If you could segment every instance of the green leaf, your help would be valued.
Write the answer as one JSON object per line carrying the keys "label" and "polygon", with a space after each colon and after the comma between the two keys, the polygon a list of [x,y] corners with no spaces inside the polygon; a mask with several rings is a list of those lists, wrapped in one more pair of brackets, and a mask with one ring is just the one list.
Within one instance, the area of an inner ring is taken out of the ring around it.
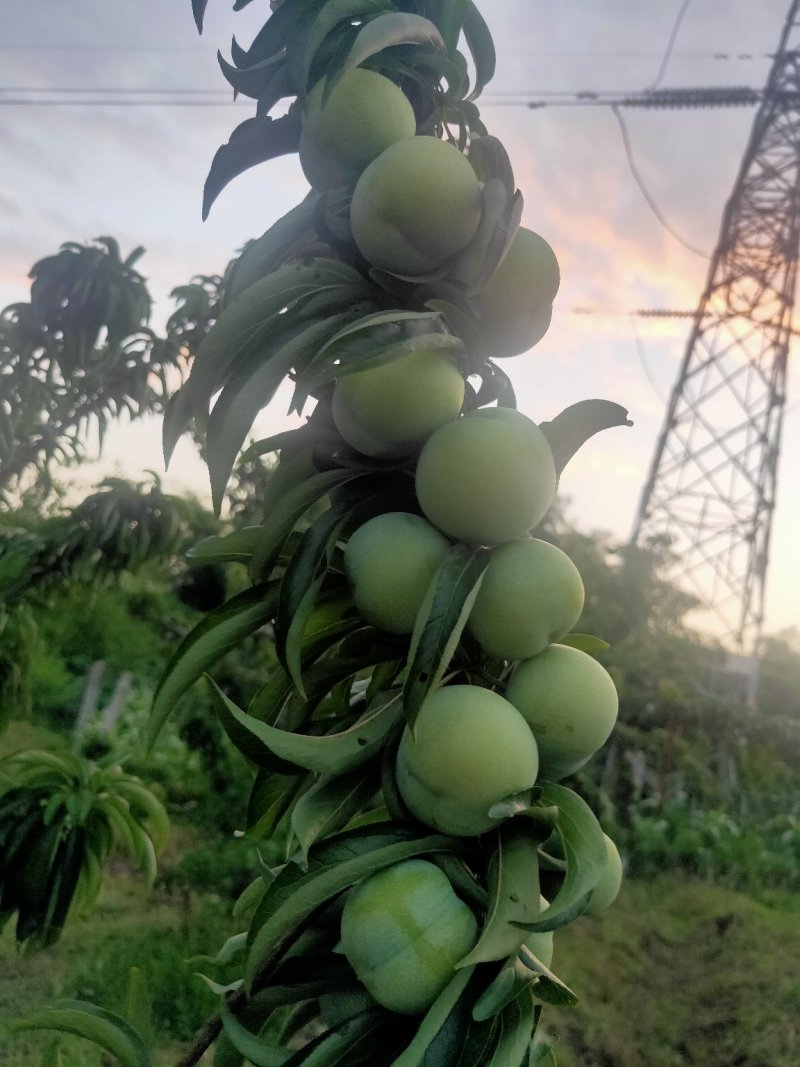
{"label": "green leaf", "polygon": [[417,619],[411,641],[403,699],[406,716],[412,729],[421,706],[429,692],[439,684],[454,653],[478,593],[490,556],[486,549],[457,545],[451,548],[432,580]]}
{"label": "green leaf", "polygon": [[525,992],[507,1004],[499,1015],[500,1036],[491,1059],[487,1063],[487,1067],[527,1067],[534,1019],[534,1008],[530,997]]}
{"label": "green leaf", "polygon": [[386,10],[390,7],[388,0],[327,0],[307,32],[299,72],[299,87],[302,92],[307,92],[309,75],[315,57],[327,36],[343,22],[351,23],[354,18],[373,15]]}
{"label": "green leaf", "polygon": [[304,666],[304,680],[305,698],[300,697],[294,689],[291,680],[285,672],[276,670],[271,678],[254,697],[249,713],[259,720],[274,721],[280,711],[287,722],[294,722],[297,714],[304,722],[318,705],[338,684],[379,663],[396,660],[401,653],[404,639],[385,634],[371,627],[364,626],[341,639],[335,635],[333,644],[322,642],[326,653],[310,666]]}
{"label": "green leaf", "polygon": [[343,485],[359,476],[359,471],[340,469],[335,469],[313,475],[291,489],[279,499],[265,519],[259,541],[252,558],[251,571],[254,579],[261,580],[260,576],[269,574],[283,543],[303,515],[311,506],[335,488]]}
{"label": "green leaf", "polygon": [[282,266],[298,250],[317,238],[313,223],[318,195],[311,190],[303,201],[280,218],[262,235],[248,244],[226,272],[223,282],[223,304],[227,305],[250,285]]}
{"label": "green leaf", "polygon": [[267,1041],[254,1035],[243,1026],[231,1012],[226,1000],[222,998],[219,1010],[224,1032],[237,1050],[255,1067],[281,1067],[288,1062],[292,1055],[289,1051],[278,1048]]}
{"label": "green leaf", "polygon": [[446,46],[437,28],[430,20],[418,15],[390,12],[369,20],[358,33],[344,63],[336,70],[329,73],[326,91],[327,96],[346,71],[362,64],[369,58],[390,47],[407,44],[426,45],[446,52]]}
{"label": "green leaf", "polygon": [[551,421],[540,423],[539,427],[547,439],[553,454],[557,474],[560,475],[571,458],[585,442],[600,431],[617,426],[632,426],[626,408],[612,402],[598,399],[591,399],[576,403],[565,409]]}
{"label": "green leaf", "polygon": [[293,765],[323,774],[341,774],[366,762],[380,750],[384,740],[401,718],[400,693],[389,694],[374,702],[360,720],[343,732],[318,736],[301,734],[275,728],[250,716],[237,707],[219,688],[213,680],[209,679],[218,712],[227,731],[232,720],[249,734],[250,742],[247,756],[255,762],[268,766],[277,758],[284,767]]}
{"label": "green leaf", "polygon": [[288,775],[277,774],[271,769],[260,768],[254,780],[249,797],[246,820],[246,830],[250,836],[258,838],[269,838],[294,801],[305,779],[296,774]]}
{"label": "green leaf", "polygon": [[[423,1063],[427,1066],[426,1053],[446,1024],[471,979],[474,969],[470,967],[457,972],[422,1019],[412,1040],[400,1056],[394,1060],[392,1067],[420,1067]],[[435,1067],[431,1061],[429,1067]]]}
{"label": "green leaf", "polygon": [[231,562],[245,562],[249,560],[253,553],[261,531],[261,526],[241,527],[225,535],[216,535],[205,538],[190,548],[186,554],[188,559],[195,562],[212,562],[216,563]]}
{"label": "green leaf", "polygon": [[301,696],[305,696],[302,680],[302,659],[305,630],[326,576],[336,544],[349,517],[349,510],[339,504],[320,515],[303,535],[284,574],[281,584],[275,628],[276,652],[279,660],[289,675]]}
{"label": "green leaf", "polygon": [[151,1062],[146,1048],[138,1035],[122,1016],[98,1007],[90,1003],[74,1000],[62,1000],[21,1020],[10,1023],[7,1028],[13,1033],[36,1030],[54,1030],[84,1038],[98,1045],[117,1058],[124,1067],[151,1067]]}
{"label": "green leaf", "polygon": [[498,845],[489,865],[489,904],[480,938],[475,946],[456,966],[461,967],[503,959],[519,948],[528,934],[516,924],[535,921],[540,909],[539,867],[537,849],[538,841],[524,822],[512,820],[497,831]]}
{"label": "green leaf", "polygon": [[[321,905],[368,876],[397,862],[430,853],[458,849],[458,842],[443,835],[415,836],[415,830],[402,828],[392,823],[342,833],[310,848],[306,872],[295,864],[289,864],[280,872],[263,897],[253,918],[248,936],[250,947],[247,969],[248,986],[252,987],[256,977],[276,960],[291,937]],[[467,970],[458,973],[467,976]]]}
{"label": "green leaf", "polygon": [[310,1042],[287,1062],[287,1067],[334,1067],[338,1064],[356,1063],[365,1049],[374,1053],[375,1043],[374,1033],[384,1022],[382,1015],[375,1011],[370,1011],[360,1015],[346,1019]]}
{"label": "green leaf", "polygon": [[169,467],[172,455],[178,442],[191,421],[192,417],[191,399],[187,388],[181,387],[171,397],[167,405],[162,426],[162,445],[165,469]]}
{"label": "green leaf", "polygon": [[475,66],[475,85],[469,97],[470,101],[476,99],[494,75],[496,67],[496,53],[490,30],[473,0],[468,0],[463,26],[463,32]]}
{"label": "green leaf", "polygon": [[256,631],[274,616],[277,605],[277,585],[260,585],[235,596],[203,619],[181,642],[165,668],[153,699],[148,730],[149,746],[153,743],[161,727],[179,699],[202,674],[243,639]]}
{"label": "green leaf", "polygon": [[299,117],[291,112],[276,120],[264,116],[247,119],[234,130],[227,144],[220,147],[215,154],[204,186],[202,213],[203,220],[207,219],[212,205],[220,193],[231,180],[251,167],[279,156],[298,151],[301,125]]}
{"label": "green leaf", "polygon": [[571,909],[579,906],[583,898],[594,888],[605,866],[607,853],[603,833],[598,821],[588,804],[571,789],[552,783],[542,783],[538,807],[558,806],[559,814],[556,831],[560,839],[567,865],[564,880],[557,894],[540,919],[535,922],[523,924],[525,929],[533,931],[551,930],[557,928],[552,923]]}
{"label": "green leaf", "polygon": [[359,766],[344,774],[332,776],[323,776],[307,791],[302,795],[292,810],[291,825],[299,844],[303,863],[307,862],[308,851],[312,844],[344,828],[353,817],[363,808],[378,789],[379,783],[376,767],[372,765],[366,767]]}
{"label": "green leaf", "polygon": [[[324,298],[329,308],[322,310],[323,318],[308,325],[293,328],[296,308],[291,308],[281,317],[287,320],[282,330],[273,330],[267,339],[256,333],[257,341],[247,345],[230,370],[229,376],[208,418],[206,448],[215,511],[219,513],[224,492],[236,459],[259,411],[271,401],[280,385],[289,372],[301,366],[348,315],[334,315],[330,313],[357,293],[355,289],[339,286],[330,288]],[[301,318],[307,313],[301,305],[296,311]]]}
{"label": "green leaf", "polygon": [[246,945],[246,932],[242,932],[233,935],[226,940],[215,956],[203,955],[193,956],[186,961],[188,965],[192,967],[203,966],[209,964],[224,965],[229,963],[244,952]]}
{"label": "green leaf", "polygon": [[555,1006],[573,1006],[578,1003],[579,999],[574,992],[570,989],[524,945],[519,950],[518,958],[527,969],[538,976],[533,992],[538,999]]}
{"label": "green leaf", "polygon": [[250,285],[225,307],[197,349],[189,378],[184,386],[196,417],[205,417],[212,396],[221,388],[239,359],[273,341],[275,332],[283,333],[288,321],[285,315],[286,310],[301,301],[301,307],[291,321],[295,326],[302,321],[302,312],[308,310],[308,301],[321,292],[337,287],[368,295],[371,290],[357,271],[336,260],[320,258],[307,263],[288,263]]}
{"label": "green leaf", "polygon": [[577,633],[571,633],[559,638],[557,643],[570,647],[575,648],[588,654],[593,655],[606,650],[611,647],[608,642],[598,637],[592,635]]}
{"label": "green leaf", "polygon": [[208,0],[191,0],[193,14],[197,28],[198,33],[202,34],[203,30],[203,22]]}

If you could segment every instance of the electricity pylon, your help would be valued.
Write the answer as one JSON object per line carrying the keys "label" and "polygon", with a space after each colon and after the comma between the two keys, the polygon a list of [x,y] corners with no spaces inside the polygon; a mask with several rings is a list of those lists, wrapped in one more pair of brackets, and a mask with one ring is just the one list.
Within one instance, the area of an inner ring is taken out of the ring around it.
{"label": "electricity pylon", "polygon": [[793,0],[731,197],[725,207],[718,241],[640,501],[631,541],[642,545],[653,535],[664,534],[671,538],[676,561],[671,577],[697,597],[719,620],[719,637],[738,656],[745,679],[745,699],[752,704],[757,684],[757,666],[785,397],[787,358],[792,326],[800,236],[800,51],[800,0]]}

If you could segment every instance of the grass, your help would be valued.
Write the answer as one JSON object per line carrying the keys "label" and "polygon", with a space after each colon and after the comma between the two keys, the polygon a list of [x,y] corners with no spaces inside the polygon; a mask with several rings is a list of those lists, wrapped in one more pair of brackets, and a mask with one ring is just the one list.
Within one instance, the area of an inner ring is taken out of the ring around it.
{"label": "grass", "polygon": [[[187,898],[186,894],[147,894],[140,884],[121,872],[111,877],[91,915],[71,919],[60,942],[51,949],[32,956],[21,956],[15,948],[11,923],[0,938],[0,1019],[7,1022],[24,1017],[59,998],[87,999],[113,1011],[125,1011],[131,967],[141,969],[152,1005],[152,1025],[158,1051],[154,1059],[154,1067],[164,1067],[178,1060],[182,1046],[215,1008],[215,997],[193,973],[196,968],[187,961],[194,955],[216,950],[233,929],[229,906],[211,896]],[[44,1032],[14,1035],[0,1046],[0,1066],[14,1067],[44,1067],[48,1059],[42,1059],[53,1038]],[[61,1038],[61,1067],[97,1067],[109,1063],[93,1046],[77,1038]]]}
{"label": "grass", "polygon": [[677,1067],[682,1064],[709,1067],[796,1067],[800,1060],[800,974],[795,963],[800,956],[800,897],[776,894],[768,903],[757,903],[744,895],[704,883],[666,877],[627,885],[614,907],[600,919],[587,918],[556,935],[554,969],[582,999],[575,1009],[545,1009],[546,1028],[559,1035],[558,1067]]}
{"label": "grass", "polygon": [[[582,997],[576,1009],[545,1008],[543,1024],[559,1036],[558,1067],[798,1067],[800,1052],[800,897],[776,893],[765,903],[710,884],[664,876],[654,881],[628,883],[614,907],[601,918],[586,918],[556,935],[555,971]],[[189,914],[180,896],[146,896],[139,884],[118,873],[103,893],[95,913],[70,923],[58,947],[29,959],[16,954],[10,928],[0,939],[0,1018],[21,1017],[61,996],[81,996],[118,1011],[123,1008],[130,966],[140,966],[150,986],[157,1049],[155,1067],[174,1065],[188,1037],[214,1007],[214,997],[193,974],[187,956],[215,950],[232,929],[228,906],[211,897],[194,897]],[[16,1037],[0,1048],[1,1067],[45,1067],[43,1056],[51,1039],[43,1033]],[[62,1039],[62,1067],[102,1067],[103,1057],[84,1041]]]}

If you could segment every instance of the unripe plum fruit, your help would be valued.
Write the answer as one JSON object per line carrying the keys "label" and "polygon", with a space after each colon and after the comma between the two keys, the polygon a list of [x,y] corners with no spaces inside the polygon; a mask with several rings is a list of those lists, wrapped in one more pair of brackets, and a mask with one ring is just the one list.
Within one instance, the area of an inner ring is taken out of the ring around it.
{"label": "unripe plum fruit", "polygon": [[603,834],[606,847],[606,863],[600,878],[593,891],[590,903],[586,910],[587,914],[597,915],[610,906],[616,898],[620,890],[623,876],[622,860],[615,844],[608,835]]}
{"label": "unripe plum fruit", "polygon": [[416,491],[421,510],[435,526],[454,539],[477,544],[499,544],[521,538],[542,519],[550,505],[556,488],[556,474],[552,454],[545,436],[534,422],[514,409],[486,408],[472,411],[435,431],[422,448],[416,470]]}
{"label": "unripe plum fruit", "polygon": [[537,655],[572,629],[583,611],[584,587],[577,568],[565,553],[549,542],[530,537],[500,545],[494,549],[468,622],[468,628],[487,654],[511,660],[523,660]]}
{"label": "unripe plum fruit", "polygon": [[558,291],[560,280],[559,266],[554,252],[548,243],[534,231],[520,227],[514,237],[506,255],[479,295],[478,304],[487,345],[493,358],[518,355],[527,351],[540,341],[549,328],[553,301]]}
{"label": "unripe plum fruit", "polygon": [[304,173],[312,187],[322,191],[341,186],[354,186],[364,169],[387,148],[398,140],[414,137],[416,130],[416,120],[412,106],[400,88],[387,78],[370,70],[358,67],[348,71],[336,85],[323,105],[325,78],[316,83],[307,96],[303,116],[299,150],[299,159]]}
{"label": "unripe plum fruit", "polygon": [[393,1012],[416,1014],[427,1010],[452,978],[456,963],[472,949],[478,937],[477,921],[470,908],[457,896],[445,874],[435,864],[419,859],[411,859],[373,874],[350,892],[342,913],[341,948],[362,983],[377,1002]]}
{"label": "unripe plum fruit", "polygon": [[559,780],[580,768],[607,740],[615,724],[618,711],[618,696],[610,675],[595,659],[580,650],[555,643],[549,646],[544,652],[519,664],[513,671],[506,690],[506,697],[522,714],[533,732],[539,749],[541,778]]}
{"label": "unripe plum fruit", "polygon": [[465,247],[476,233],[482,214],[481,187],[471,164],[456,147],[433,137],[419,136],[393,143],[365,169],[355,188],[351,205],[351,226],[354,239],[365,259],[373,266],[400,276],[421,277],[435,271]]}
{"label": "unripe plum fruit", "polygon": [[450,357],[439,349],[414,351],[392,361],[340,376],[335,385],[332,406],[333,419],[344,440],[357,451],[376,458],[390,458],[411,454],[439,427],[457,418],[463,405],[465,390],[464,378]]}
{"label": "unripe plum fruit", "polygon": [[352,534],[345,548],[344,559],[346,572],[352,584],[356,606],[365,620],[382,630],[395,634],[410,634],[432,578],[450,547],[445,537],[422,517],[407,512],[389,512],[370,519]]}
{"label": "unripe plum fruit", "polygon": [[406,727],[399,748],[396,768],[398,789],[409,810],[422,822],[445,833],[460,836],[479,835],[499,825],[499,820],[489,816],[489,810],[508,796],[528,790],[536,781],[538,766],[536,742],[524,719],[508,701],[490,690],[470,685],[450,685],[437,689],[426,698],[416,720],[413,733]]}

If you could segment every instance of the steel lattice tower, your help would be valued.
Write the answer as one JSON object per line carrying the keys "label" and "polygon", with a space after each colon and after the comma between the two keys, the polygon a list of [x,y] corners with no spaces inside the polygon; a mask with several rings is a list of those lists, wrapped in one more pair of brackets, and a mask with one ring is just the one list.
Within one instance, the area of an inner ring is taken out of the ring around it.
{"label": "steel lattice tower", "polygon": [[642,545],[653,535],[668,535],[677,558],[671,577],[697,597],[719,619],[721,639],[744,661],[748,701],[754,700],[771,527],[776,495],[776,478],[784,408],[788,348],[791,335],[800,237],[800,50],[800,0],[793,0],[733,191],[725,208],[720,233],[639,506],[631,541]]}

